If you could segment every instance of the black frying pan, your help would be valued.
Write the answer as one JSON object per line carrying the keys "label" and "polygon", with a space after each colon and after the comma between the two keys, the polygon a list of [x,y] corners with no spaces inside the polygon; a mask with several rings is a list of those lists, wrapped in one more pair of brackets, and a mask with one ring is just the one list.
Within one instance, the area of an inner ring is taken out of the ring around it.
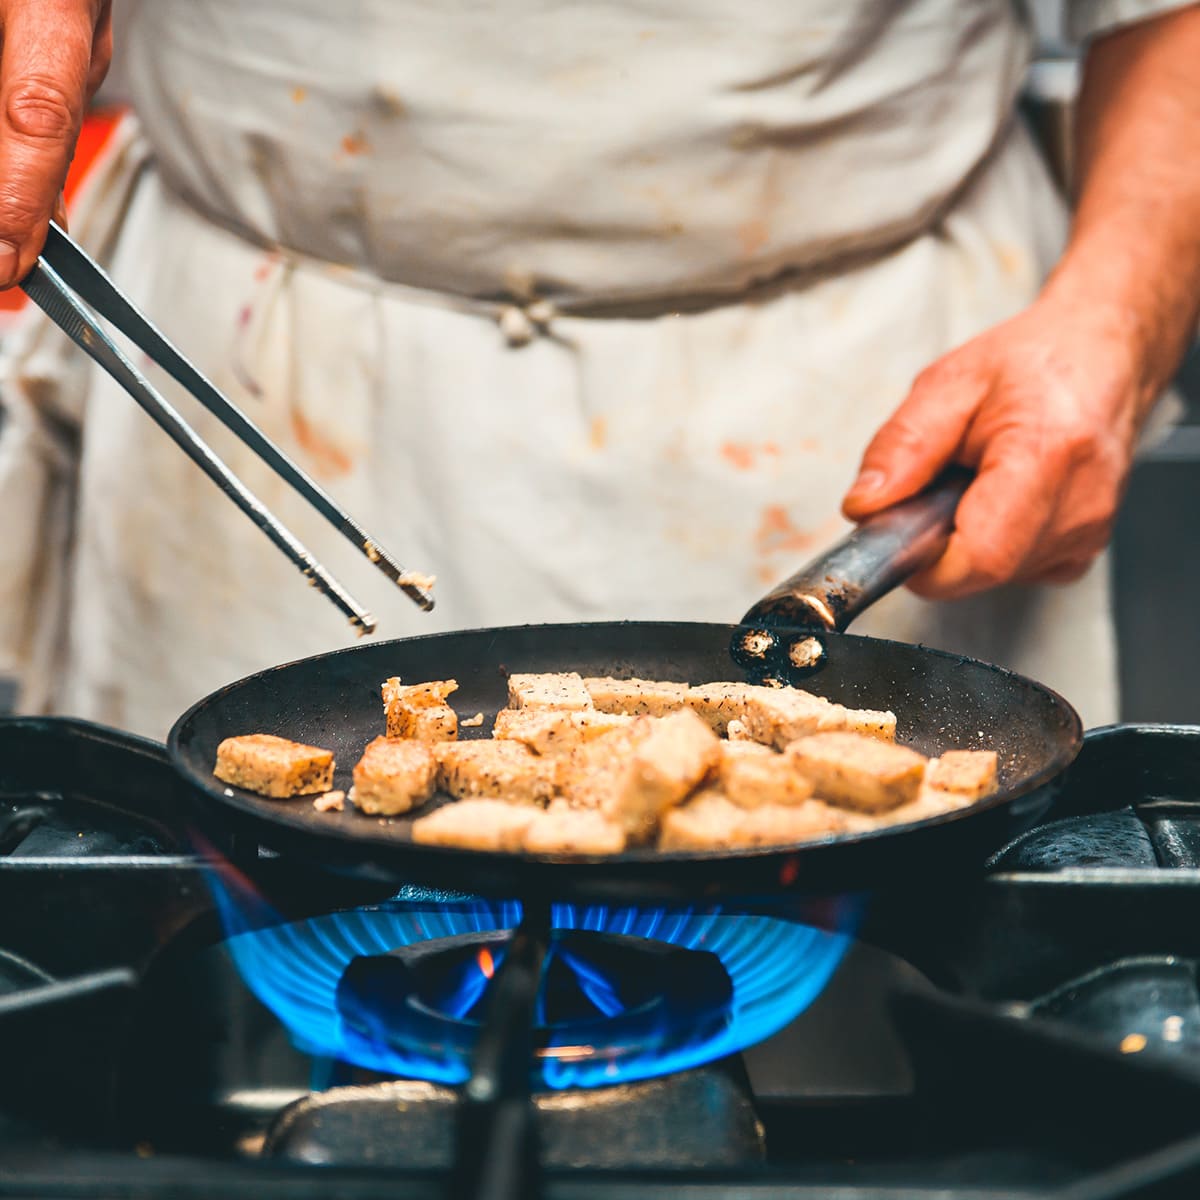
{"label": "black frying pan", "polygon": [[[310,658],[249,676],[200,701],[179,719],[169,737],[169,753],[197,794],[200,822],[249,835],[271,848],[361,875],[486,894],[637,903],[656,899],[753,898],[790,890],[831,894],[873,889],[976,864],[1043,813],[1052,799],[1052,783],[1077,754],[1082,734],[1079,718],[1063,698],[1032,681],[981,662],[916,646],[848,635],[841,631],[867,605],[941,553],[963,482],[949,479],[917,499],[863,525],[833,551],[764,598],[739,625],[639,622],[512,627],[435,635],[364,645]],[[648,847],[605,858],[565,859],[420,846],[411,841],[409,817],[369,818],[347,806],[344,813],[317,813],[308,798],[279,801],[228,788],[211,774],[219,741],[231,735],[265,731],[334,750],[338,764],[335,786],[344,788],[364,745],[384,729],[379,684],[393,674],[410,681],[452,677],[460,683],[453,702],[462,716],[483,711],[486,723],[465,736],[489,736],[492,715],[505,704],[507,672],[565,671],[701,683],[747,676],[785,678],[846,705],[894,710],[899,719],[899,739],[931,755],[945,748],[994,748],[1000,755],[1000,791],[978,805],[917,824],[778,848],[665,854]]]}

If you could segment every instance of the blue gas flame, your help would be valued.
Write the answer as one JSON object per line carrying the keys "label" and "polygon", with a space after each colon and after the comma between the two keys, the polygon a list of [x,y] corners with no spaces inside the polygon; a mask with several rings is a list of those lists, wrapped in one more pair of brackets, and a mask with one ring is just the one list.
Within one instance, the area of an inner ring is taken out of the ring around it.
{"label": "blue gas flame", "polygon": [[[468,1078],[469,1064],[455,1047],[430,1042],[416,1050],[365,1037],[344,1022],[336,999],[338,984],[351,961],[436,939],[514,929],[521,919],[521,905],[408,889],[389,902],[287,923],[271,923],[270,907],[240,879],[226,871],[209,879],[227,935],[226,945],[249,988],[281,1020],[297,1048],[318,1058],[335,1059],[382,1073],[459,1085]],[[723,913],[717,909],[650,909],[559,904],[551,912],[555,929],[585,929],[709,951],[718,957],[732,981],[732,999],[725,1016],[694,1039],[598,1052],[594,1057],[555,1056],[556,1035],[552,1032],[549,1052],[538,1060],[543,1082],[548,1088],[593,1087],[653,1077],[696,1066],[744,1049],[774,1034],[802,1013],[824,989],[846,951],[849,937],[771,917]],[[581,987],[602,1015],[620,1010],[618,994],[603,976],[578,959],[572,963]],[[481,971],[454,999],[456,1013],[468,1013],[487,984]]]}

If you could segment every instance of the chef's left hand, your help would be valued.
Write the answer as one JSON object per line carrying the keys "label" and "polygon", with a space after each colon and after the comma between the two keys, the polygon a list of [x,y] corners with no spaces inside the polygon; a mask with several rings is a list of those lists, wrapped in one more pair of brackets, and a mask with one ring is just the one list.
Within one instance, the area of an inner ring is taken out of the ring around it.
{"label": "chef's left hand", "polygon": [[955,530],[941,560],[909,582],[914,592],[932,599],[960,598],[1008,583],[1066,583],[1081,576],[1108,541],[1130,467],[1140,420],[1152,400],[1128,336],[1122,336],[1118,315],[1044,299],[936,361],[918,376],[907,398],[869,444],[857,480],[842,504],[847,517],[858,521],[920,491],[952,462],[968,466],[977,473],[958,507]]}

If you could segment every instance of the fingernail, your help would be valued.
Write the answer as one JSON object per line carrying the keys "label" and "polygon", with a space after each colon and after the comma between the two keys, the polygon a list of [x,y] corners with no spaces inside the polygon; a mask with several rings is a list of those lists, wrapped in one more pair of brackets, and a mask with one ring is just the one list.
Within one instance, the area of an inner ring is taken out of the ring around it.
{"label": "fingernail", "polygon": [[849,494],[856,497],[866,498],[880,490],[886,482],[886,475],[878,469],[868,469],[861,474],[852,486]]}
{"label": "fingernail", "polygon": [[19,263],[19,251],[16,246],[8,242],[0,241],[0,287],[8,286],[16,282]]}

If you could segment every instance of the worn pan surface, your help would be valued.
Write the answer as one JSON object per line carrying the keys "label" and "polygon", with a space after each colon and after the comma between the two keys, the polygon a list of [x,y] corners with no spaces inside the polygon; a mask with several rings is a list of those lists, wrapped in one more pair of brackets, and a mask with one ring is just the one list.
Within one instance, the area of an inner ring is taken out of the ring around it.
{"label": "worn pan surface", "polygon": [[[637,622],[513,627],[445,634],[358,646],[271,669],[232,684],[191,707],[170,732],[169,749],[178,768],[194,787],[201,821],[249,834],[267,847],[361,874],[479,893],[638,902],[655,898],[758,897],[786,890],[841,893],[919,881],[972,867],[1039,816],[1051,802],[1053,782],[1077,754],[1083,733],[1077,715],[1062,697],[1028,679],[983,663],[916,646],[844,634],[840,629],[868,604],[941,550],[962,484],[939,489],[864,529],[767,597],[738,625]],[[351,769],[368,741],[384,731],[380,683],[390,675],[413,681],[453,677],[461,685],[452,700],[463,717],[482,711],[485,724],[462,734],[488,737],[495,712],[505,705],[508,672],[563,671],[690,682],[783,676],[837,702],[896,712],[900,739],[931,755],[947,748],[993,748],[1000,754],[1000,790],[982,803],[919,824],[771,849],[666,854],[642,847],[617,856],[580,860],[416,846],[411,837],[411,818],[370,818],[357,812],[317,813],[308,797],[281,801],[226,787],[211,774],[218,744],[225,737],[253,732],[272,733],[334,750],[338,766],[334,786],[348,789]]]}

